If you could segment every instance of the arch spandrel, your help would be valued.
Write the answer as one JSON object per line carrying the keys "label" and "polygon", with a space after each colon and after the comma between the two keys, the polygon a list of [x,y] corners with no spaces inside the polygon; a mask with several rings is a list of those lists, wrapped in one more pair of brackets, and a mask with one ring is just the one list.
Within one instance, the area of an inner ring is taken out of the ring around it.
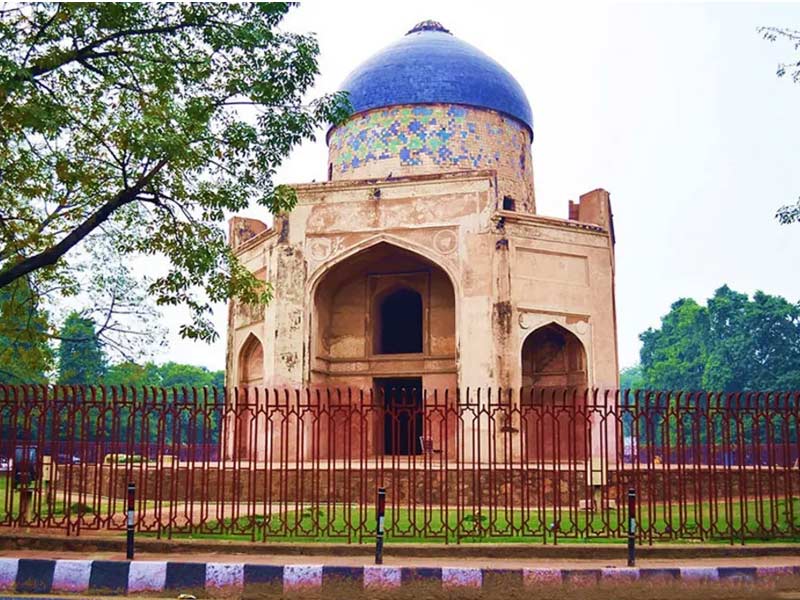
{"label": "arch spandrel", "polygon": [[[388,233],[379,233],[347,246],[340,237],[325,245],[329,248],[329,252],[324,258],[309,256],[310,271],[306,281],[307,298],[313,299],[320,280],[331,270],[351,257],[384,243],[397,248],[417,255],[441,269],[447,274],[454,289],[457,299],[461,294],[461,270],[452,257],[458,255],[447,248],[446,254],[435,249],[438,244],[432,243],[433,248],[405,238]],[[437,232],[432,235],[436,237]]]}

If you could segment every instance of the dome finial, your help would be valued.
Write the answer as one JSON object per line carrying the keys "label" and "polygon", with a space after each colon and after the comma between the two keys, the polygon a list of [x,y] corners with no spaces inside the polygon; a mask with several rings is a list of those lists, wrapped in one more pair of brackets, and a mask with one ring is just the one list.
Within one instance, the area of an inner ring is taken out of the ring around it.
{"label": "dome finial", "polygon": [[452,33],[447,29],[439,22],[434,20],[425,20],[420,22],[407,32],[406,35],[419,32],[426,31],[435,31],[445,33],[452,35]]}

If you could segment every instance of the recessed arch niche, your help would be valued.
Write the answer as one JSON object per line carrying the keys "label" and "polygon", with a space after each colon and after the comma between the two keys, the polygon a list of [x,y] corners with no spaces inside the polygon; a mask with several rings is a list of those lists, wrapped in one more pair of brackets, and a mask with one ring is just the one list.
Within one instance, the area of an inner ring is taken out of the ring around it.
{"label": "recessed arch niche", "polygon": [[531,332],[524,341],[521,352],[522,388],[535,396],[546,397],[556,394],[564,394],[583,393],[588,385],[587,363],[586,352],[582,343],[576,335],[556,323],[549,323]]}
{"label": "recessed arch niche", "polygon": [[264,355],[262,343],[252,332],[247,338],[241,348],[239,356],[239,385],[245,387],[258,387],[263,385],[264,373]]}
{"label": "recessed arch niche", "polygon": [[591,417],[584,411],[560,410],[561,405],[583,406],[588,383],[586,351],[580,340],[572,333],[558,324],[550,323],[531,332],[524,341],[521,353],[523,383],[521,425],[526,444],[526,458],[531,461],[561,462],[565,460],[582,460],[589,456]]}
{"label": "recessed arch niche", "polygon": [[[320,278],[313,293],[311,338],[312,378],[316,383],[338,383],[339,378],[348,385],[370,386],[374,377],[424,376],[434,370],[428,359],[437,358],[436,372],[441,373],[443,364],[451,366],[453,385],[455,381],[456,328],[455,321],[455,292],[453,283],[444,269],[416,252],[388,242],[379,242],[337,262]],[[428,380],[425,386],[449,385],[450,382]]]}

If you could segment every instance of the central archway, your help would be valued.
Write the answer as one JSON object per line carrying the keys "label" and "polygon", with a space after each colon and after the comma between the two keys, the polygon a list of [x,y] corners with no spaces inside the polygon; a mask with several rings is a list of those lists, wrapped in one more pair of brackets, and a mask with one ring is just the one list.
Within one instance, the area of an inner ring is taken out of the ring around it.
{"label": "central archway", "polygon": [[[419,253],[388,242],[379,242],[343,259],[328,269],[318,280],[313,295],[310,337],[310,380],[314,386],[368,390],[377,411],[411,410],[406,402],[401,410],[393,405],[394,399],[404,397],[402,390],[412,385],[419,400],[412,411],[424,411],[424,389],[456,388],[457,382],[456,351],[456,297],[454,285],[444,269]],[[413,415],[397,417],[397,427],[387,425],[377,413],[373,423],[336,423],[335,431],[366,427],[375,453],[416,453],[428,431],[433,435],[433,425],[424,426],[418,412]],[[387,435],[404,439],[391,443],[384,439]],[[398,390],[388,395],[387,390]]]}

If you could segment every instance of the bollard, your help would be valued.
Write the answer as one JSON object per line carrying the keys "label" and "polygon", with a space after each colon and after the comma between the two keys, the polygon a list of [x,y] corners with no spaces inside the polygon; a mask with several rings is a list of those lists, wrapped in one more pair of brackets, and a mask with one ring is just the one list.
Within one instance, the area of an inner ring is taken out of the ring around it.
{"label": "bollard", "polygon": [[375,562],[376,566],[382,564],[383,560],[384,527],[385,507],[385,502],[386,492],[384,487],[379,487],[378,491],[377,508],[377,532],[376,541]]}
{"label": "bollard", "polygon": [[132,482],[128,484],[127,493],[127,534],[126,557],[129,560],[133,560],[134,556],[134,515],[135,493],[135,483]]}
{"label": "bollard", "polygon": [[634,488],[630,488],[628,492],[628,567],[635,567],[635,546],[636,524],[635,516],[636,506],[636,493]]}

